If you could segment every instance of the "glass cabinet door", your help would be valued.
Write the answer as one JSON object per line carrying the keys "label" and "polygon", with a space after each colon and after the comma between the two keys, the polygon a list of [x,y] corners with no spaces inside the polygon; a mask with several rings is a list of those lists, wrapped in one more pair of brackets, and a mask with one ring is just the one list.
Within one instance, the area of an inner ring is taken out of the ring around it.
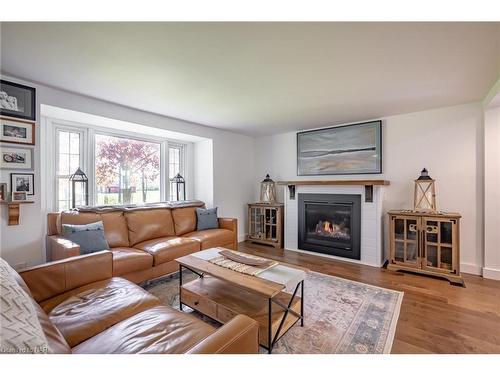
{"label": "glass cabinet door", "polygon": [[258,238],[263,238],[263,220],[262,209],[259,207],[251,207],[250,210],[250,226],[249,235],[250,237],[260,239]]}
{"label": "glass cabinet door", "polygon": [[393,241],[392,245],[394,254],[394,261],[398,263],[403,263],[410,266],[418,267],[419,250],[418,245],[418,230],[417,219],[410,217],[395,217],[393,220],[393,226],[394,235],[392,241]]}
{"label": "glass cabinet door", "polygon": [[277,209],[275,208],[266,208],[265,207],[264,212],[265,210],[264,217],[265,239],[270,240],[277,240]]}
{"label": "glass cabinet door", "polygon": [[442,271],[448,271],[452,272],[454,268],[453,261],[453,241],[455,230],[455,224],[452,220],[444,221],[428,218],[430,219],[424,219],[424,253],[425,257],[423,266],[427,268],[436,268]]}

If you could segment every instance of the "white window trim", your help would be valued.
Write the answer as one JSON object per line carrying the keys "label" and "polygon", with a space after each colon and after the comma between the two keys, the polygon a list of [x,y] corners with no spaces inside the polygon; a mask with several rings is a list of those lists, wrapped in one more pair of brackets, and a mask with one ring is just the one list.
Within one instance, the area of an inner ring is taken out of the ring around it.
{"label": "white window trim", "polygon": [[[87,124],[53,118],[45,117],[48,144],[53,147],[46,147],[46,160],[49,167],[47,170],[51,176],[48,180],[52,182],[52,186],[48,186],[46,199],[48,208],[52,210],[57,210],[58,206],[57,171],[58,155],[57,134],[57,130],[65,130],[75,132],[79,132],[83,135],[81,152],[83,152],[83,168],[89,179],[89,205],[95,204],[96,191],[95,174],[95,135],[100,134],[156,143],[160,144],[160,184],[161,200],[165,201],[169,196],[170,183],[168,174],[169,156],[168,149],[169,145],[181,148],[181,168],[187,181],[191,176],[189,160],[192,156],[188,154],[189,147],[190,143],[162,137],[154,137],[147,135],[141,135],[131,131],[125,131],[101,127],[91,124]],[[186,185],[186,199],[189,199],[191,192],[191,182]]]}

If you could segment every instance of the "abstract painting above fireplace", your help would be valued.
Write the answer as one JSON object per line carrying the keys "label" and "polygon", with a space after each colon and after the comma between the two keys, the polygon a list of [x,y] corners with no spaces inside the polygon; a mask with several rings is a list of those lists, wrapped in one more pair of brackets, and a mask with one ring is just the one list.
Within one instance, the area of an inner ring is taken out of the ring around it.
{"label": "abstract painting above fireplace", "polygon": [[353,194],[298,194],[298,244],[300,249],[358,260],[360,259],[361,217],[361,195]]}

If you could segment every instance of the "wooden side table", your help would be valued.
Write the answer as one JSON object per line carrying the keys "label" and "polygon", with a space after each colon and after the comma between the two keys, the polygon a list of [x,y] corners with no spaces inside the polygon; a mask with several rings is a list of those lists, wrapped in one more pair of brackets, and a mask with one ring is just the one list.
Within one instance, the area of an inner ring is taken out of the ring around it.
{"label": "wooden side table", "polygon": [[284,226],[283,227],[284,205],[279,203],[274,204],[258,203],[252,203],[248,205],[248,231],[247,240],[258,243],[272,246],[275,248],[283,248]]}

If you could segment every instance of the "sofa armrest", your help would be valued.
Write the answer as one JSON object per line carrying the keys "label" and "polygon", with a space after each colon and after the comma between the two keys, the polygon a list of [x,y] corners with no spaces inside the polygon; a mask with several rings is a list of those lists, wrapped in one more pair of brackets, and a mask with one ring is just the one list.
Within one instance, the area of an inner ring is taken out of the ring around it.
{"label": "sofa armrest", "polygon": [[39,302],[87,284],[111,278],[113,269],[113,254],[106,250],[90,254],[73,257],[28,268],[18,272],[27,285],[34,299]]}
{"label": "sofa armrest", "polygon": [[58,260],[80,255],[80,246],[77,244],[69,240],[57,235],[53,235],[51,236],[47,236],[47,247],[50,261]]}
{"label": "sofa armrest", "polygon": [[218,218],[219,228],[229,230],[233,232],[234,240],[234,250],[236,250],[238,245],[238,220],[235,218]]}
{"label": "sofa armrest", "polygon": [[254,320],[245,315],[238,315],[202,341],[189,350],[187,354],[258,354],[259,348],[259,341],[258,337],[259,329],[258,323]]}

